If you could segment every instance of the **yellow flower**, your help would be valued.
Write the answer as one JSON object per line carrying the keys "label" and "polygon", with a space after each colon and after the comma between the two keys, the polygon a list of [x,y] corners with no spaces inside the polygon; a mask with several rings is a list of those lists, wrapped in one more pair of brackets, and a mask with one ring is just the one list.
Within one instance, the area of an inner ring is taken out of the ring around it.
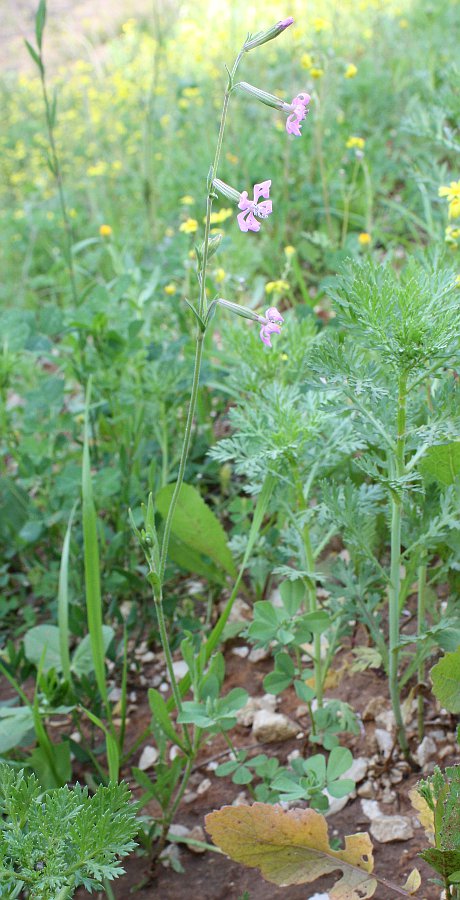
{"label": "yellow flower", "polygon": [[165,236],[169,238],[173,237],[174,233],[174,229],[170,227],[167,227],[165,230]]}
{"label": "yellow flower", "polygon": [[451,201],[449,205],[449,218],[452,219],[460,217],[460,197]]}
{"label": "yellow flower", "polygon": [[460,274],[456,276],[455,283],[457,287],[460,287]]}
{"label": "yellow flower", "polygon": [[226,276],[225,270],[221,267],[216,270],[215,275],[215,279],[216,283],[221,284],[225,279],[225,274]]}
{"label": "yellow flower", "polygon": [[457,241],[460,237],[460,227],[448,226],[445,230],[445,241],[455,247],[457,246]]}
{"label": "yellow flower", "polygon": [[324,70],[322,68],[312,67],[309,72],[312,78],[317,79],[321,78],[324,74]]}
{"label": "yellow flower", "polygon": [[185,87],[182,92],[183,96],[189,99],[197,97],[200,93],[200,88],[198,87]]}
{"label": "yellow flower", "polygon": [[280,357],[282,361],[286,361],[290,358],[289,357],[286,353],[282,353],[280,356]]}
{"label": "yellow flower", "polygon": [[352,63],[350,63],[347,67],[345,72],[344,75],[345,78],[350,79],[355,77],[358,71],[358,69],[356,65]]}
{"label": "yellow flower", "polygon": [[179,226],[179,231],[188,234],[192,234],[196,232],[198,227],[198,221],[192,218],[189,218]]}
{"label": "yellow flower", "polygon": [[350,136],[346,143],[346,147],[350,149],[363,149],[365,145],[365,141],[363,138],[356,136]]}
{"label": "yellow flower", "polygon": [[319,33],[322,31],[329,29],[331,25],[329,21],[321,17],[315,17],[312,21],[312,25],[315,32]]}
{"label": "yellow flower", "polygon": [[[211,213],[210,220],[210,224],[213,225],[222,223],[228,219],[233,214],[233,210],[230,208],[224,208],[219,211]],[[203,220],[206,221],[206,219]]]}
{"label": "yellow flower", "polygon": [[190,195],[185,195],[181,198],[180,199],[180,203],[184,205],[192,205],[194,202],[194,198]]}
{"label": "yellow flower", "polygon": [[110,225],[106,224],[102,224],[99,229],[99,232],[100,236],[104,237],[108,237],[112,235],[112,228]]}
{"label": "yellow flower", "polygon": [[441,186],[438,191],[438,195],[441,197],[447,197],[449,203],[453,201],[453,200],[460,199],[460,180],[450,182],[449,186]]}
{"label": "yellow flower", "polygon": [[313,59],[310,53],[305,53],[301,56],[300,61],[300,63],[303,69],[310,69],[313,65]]}
{"label": "yellow flower", "polygon": [[164,114],[160,119],[160,123],[162,127],[162,128],[166,129],[169,125],[171,120],[171,116],[168,114]]}
{"label": "yellow flower", "polygon": [[284,248],[284,252],[287,258],[289,259],[294,255],[296,251],[294,246],[290,245],[289,245]]}
{"label": "yellow flower", "polygon": [[409,27],[409,23],[407,19],[403,18],[399,20],[399,25],[401,29],[406,29]]}
{"label": "yellow flower", "polygon": [[372,239],[370,234],[366,232],[363,232],[359,234],[358,239],[360,246],[365,247],[370,245]]}
{"label": "yellow flower", "polygon": [[268,282],[265,287],[266,294],[277,293],[282,293],[288,291],[290,287],[289,283],[281,279],[276,281]]}
{"label": "yellow flower", "polygon": [[124,34],[130,34],[134,31],[136,24],[137,24],[135,18],[131,18],[126,21],[126,22],[122,24],[122,30]]}
{"label": "yellow flower", "polygon": [[172,282],[171,282],[164,287],[164,292],[168,295],[173,295],[176,291],[176,285]]}
{"label": "yellow flower", "polygon": [[239,162],[239,158],[235,155],[229,152],[226,153],[226,158],[231,164],[235,164],[235,165]]}
{"label": "yellow flower", "polygon": [[178,104],[179,108],[182,109],[187,109],[189,106],[189,102],[185,97],[184,99],[183,97],[179,99]]}

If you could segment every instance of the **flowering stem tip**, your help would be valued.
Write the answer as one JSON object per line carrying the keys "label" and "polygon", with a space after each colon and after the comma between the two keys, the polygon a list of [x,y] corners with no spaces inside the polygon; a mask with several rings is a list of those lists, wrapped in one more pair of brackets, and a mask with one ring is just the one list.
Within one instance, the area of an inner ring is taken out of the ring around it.
{"label": "flowering stem tip", "polygon": [[293,17],[287,17],[274,25],[265,31],[256,33],[255,35],[249,35],[242,49],[246,52],[275,38],[283,32],[294,22]]}

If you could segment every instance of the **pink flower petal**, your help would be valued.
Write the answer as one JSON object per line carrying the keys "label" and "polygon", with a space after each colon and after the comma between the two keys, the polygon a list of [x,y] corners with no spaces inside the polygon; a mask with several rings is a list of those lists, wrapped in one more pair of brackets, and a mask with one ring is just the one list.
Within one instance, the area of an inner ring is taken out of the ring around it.
{"label": "pink flower petal", "polygon": [[271,185],[271,180],[268,180],[254,185],[254,201],[257,203],[260,197],[268,198]]}

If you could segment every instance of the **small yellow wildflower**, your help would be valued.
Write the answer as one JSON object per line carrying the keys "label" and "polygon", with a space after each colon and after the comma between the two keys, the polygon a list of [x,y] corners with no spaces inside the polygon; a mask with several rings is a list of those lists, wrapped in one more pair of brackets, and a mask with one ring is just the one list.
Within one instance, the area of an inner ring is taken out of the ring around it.
{"label": "small yellow wildflower", "polygon": [[166,129],[169,125],[171,120],[171,116],[168,114],[164,114],[160,119],[160,124],[162,128]]}
{"label": "small yellow wildflower", "polygon": [[169,238],[173,237],[174,235],[174,229],[170,227],[167,227],[165,230],[165,236]]}
{"label": "small yellow wildflower", "polygon": [[312,21],[312,25],[315,32],[319,33],[322,31],[328,30],[331,26],[330,22],[324,18],[320,17],[315,17]]}
{"label": "small yellow wildflower", "polygon": [[349,149],[363,149],[365,145],[365,141],[363,138],[356,136],[350,136],[346,143],[346,147]]}
{"label": "small yellow wildflower", "polygon": [[194,198],[190,195],[185,195],[181,198],[180,199],[180,203],[184,205],[192,205],[194,202]]}
{"label": "small yellow wildflower", "polygon": [[178,104],[179,108],[184,110],[189,108],[190,103],[189,105],[189,100],[183,97],[178,100]]}
{"label": "small yellow wildflower", "polygon": [[345,78],[350,79],[355,77],[358,71],[358,69],[356,65],[352,63],[349,63],[345,71],[344,76]]}
{"label": "small yellow wildflower", "polygon": [[324,75],[324,71],[322,68],[312,67],[309,72],[310,76],[315,79],[319,79]]}
{"label": "small yellow wildflower", "polygon": [[401,29],[406,29],[409,27],[409,23],[407,19],[403,18],[399,20],[399,25]]}
{"label": "small yellow wildflower", "polygon": [[300,61],[300,63],[303,69],[308,69],[312,68],[313,64],[313,59],[310,53],[305,53],[301,56]]}
{"label": "small yellow wildflower", "polygon": [[282,361],[286,361],[290,358],[289,357],[286,353],[282,353],[280,356],[280,357]]}
{"label": "small yellow wildflower", "polygon": [[265,287],[266,294],[277,293],[282,293],[287,291],[291,288],[287,281],[281,279],[276,281],[268,282]]}
{"label": "small yellow wildflower", "polygon": [[20,220],[25,218],[25,213],[23,209],[17,209],[13,214],[14,221],[15,220]]}
{"label": "small yellow wildflower", "polygon": [[185,87],[182,92],[183,96],[189,99],[195,98],[195,97],[199,96],[200,92],[200,88],[198,87]]}
{"label": "small yellow wildflower", "polygon": [[127,35],[132,34],[135,29],[136,24],[136,19],[132,18],[131,18],[126,21],[126,22],[122,24],[122,32]]}
{"label": "small yellow wildflower", "polygon": [[460,287],[460,275],[459,273],[456,277],[455,282],[456,286],[459,287]]}
{"label": "small yellow wildflower", "polygon": [[296,251],[294,246],[290,245],[289,245],[284,248],[284,252],[287,258],[289,259],[294,255]]}
{"label": "small yellow wildflower", "polygon": [[226,158],[230,163],[236,165],[239,161],[239,157],[229,152],[226,153]]}
{"label": "small yellow wildflower", "polygon": [[192,234],[196,232],[198,228],[198,224],[197,219],[189,218],[179,226],[179,231],[188,234]]}
{"label": "small yellow wildflower", "polygon": [[99,233],[101,237],[110,237],[112,234],[112,228],[110,225],[106,224],[102,224],[99,228]]}
{"label": "small yellow wildflower", "polygon": [[449,205],[449,218],[456,218],[460,217],[460,180],[450,182],[449,186],[440,186],[438,193],[440,197],[446,197]]}
{"label": "small yellow wildflower", "polygon": [[225,279],[226,275],[225,270],[221,267],[220,267],[216,270],[215,275],[215,279],[216,283],[221,284]]}
{"label": "small yellow wildflower", "polygon": [[[216,212],[212,212],[210,218],[210,224],[214,225],[222,223],[232,216],[233,212],[232,208],[224,208]],[[203,220],[206,221],[206,219]]]}
{"label": "small yellow wildflower", "polygon": [[359,234],[358,239],[360,246],[365,247],[369,246],[371,243],[372,238],[370,234],[366,232],[363,232]]}
{"label": "small yellow wildflower", "polygon": [[457,242],[460,237],[460,227],[448,226],[445,230],[445,241],[449,244],[454,248],[457,246]]}
{"label": "small yellow wildflower", "polygon": [[176,291],[176,285],[172,282],[167,284],[164,288],[164,292],[168,295],[173,295]]}

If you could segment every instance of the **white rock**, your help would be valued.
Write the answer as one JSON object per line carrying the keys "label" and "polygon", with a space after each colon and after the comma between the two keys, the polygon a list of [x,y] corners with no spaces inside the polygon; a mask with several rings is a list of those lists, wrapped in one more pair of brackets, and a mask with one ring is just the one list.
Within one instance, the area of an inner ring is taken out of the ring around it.
{"label": "white rock", "polygon": [[249,803],[247,795],[245,791],[241,791],[234,800],[231,805],[234,806],[245,806],[249,805]]}
{"label": "white rock", "polygon": [[391,709],[385,709],[380,712],[376,714],[375,719],[376,724],[388,732],[394,733],[396,729],[396,724],[394,714]]}
{"label": "white rock", "polygon": [[406,841],[411,839],[414,833],[411,821],[408,817],[400,816],[381,816],[371,821],[370,832],[373,838],[381,843],[385,843],[397,841]]}
{"label": "white rock", "polygon": [[178,680],[183,678],[188,672],[188,668],[187,663],[183,660],[178,660],[173,662],[173,667],[172,665],[173,671],[175,676]]}
{"label": "white rock", "polygon": [[393,739],[391,735],[388,731],[378,728],[375,731],[375,738],[379,750],[385,758],[389,757],[392,751],[394,743]]}
{"label": "white rock", "polygon": [[353,761],[349,769],[341,777],[353,779],[355,783],[359,783],[365,779],[369,766],[370,760],[365,757],[356,757]]}
{"label": "white rock", "polygon": [[397,796],[396,792],[389,787],[385,787],[380,796],[380,801],[384,804],[392,804],[396,800]]}
{"label": "white rock", "polygon": [[269,710],[274,711],[279,702],[279,698],[273,694],[265,693],[260,699],[260,708]]}
{"label": "white rock", "polygon": [[425,736],[414,754],[417,763],[422,767],[426,765],[430,757],[434,756],[437,752],[437,747],[435,742],[431,736]]}
{"label": "white rock", "polygon": [[232,654],[241,658],[244,658],[248,656],[249,652],[249,647],[247,646],[238,646],[233,648],[232,649]]}
{"label": "white rock", "polygon": [[[188,831],[188,837],[193,840],[202,842],[203,843],[207,843],[205,834],[203,828],[199,825],[197,825]],[[202,854],[206,852],[206,847],[198,847],[192,844],[187,844],[188,849],[193,853],[198,854]]]}
{"label": "white rock", "polygon": [[432,731],[431,731],[429,736],[435,741],[438,742],[444,742],[446,738],[446,732],[442,729],[436,729]]}
{"label": "white rock", "polygon": [[251,613],[251,609],[248,603],[241,599],[242,598],[237,598],[234,603],[228,618],[228,622],[238,622],[246,620],[250,617]]}
{"label": "white rock", "polygon": [[184,837],[189,835],[190,829],[186,826],[179,823],[175,823],[170,826],[169,830],[169,834],[178,837]]}
{"label": "white rock", "polygon": [[316,893],[309,899],[312,900],[330,900],[330,895],[325,893]]}
{"label": "white rock", "polygon": [[364,814],[367,818],[373,821],[382,817],[382,813],[379,805],[377,801],[368,799],[361,799],[361,807]]}
{"label": "white rock", "polygon": [[121,688],[117,687],[113,687],[110,692],[108,696],[109,700],[116,703],[116,702],[120,701],[122,696],[122,692]]}
{"label": "white rock", "polygon": [[364,798],[368,799],[372,799],[375,793],[372,784],[370,780],[366,780],[364,783],[357,788],[357,792],[358,796]]}
{"label": "white rock", "polygon": [[148,744],[142,751],[141,755],[139,760],[138,767],[141,771],[147,770],[153,766],[159,757],[158,749]]}
{"label": "white rock", "polygon": [[288,740],[294,738],[297,734],[299,730],[297,724],[284,715],[265,709],[259,709],[254,716],[252,731],[254,738],[261,743],[266,743]]}
{"label": "white rock", "polygon": [[200,796],[207,792],[211,786],[211,780],[208,778],[204,778],[198,786],[196,790],[197,795]]}
{"label": "white rock", "polygon": [[256,663],[266,660],[270,655],[270,650],[265,648],[254,648],[250,651],[248,659],[252,663]]}
{"label": "white rock", "polygon": [[153,651],[146,651],[140,658],[143,663],[146,663],[153,662],[155,658],[155,655]]}
{"label": "white rock", "polygon": [[356,796],[356,792],[354,791],[344,797],[340,798],[333,798],[326,789],[323,793],[327,798],[329,802],[329,809],[323,814],[327,817],[334,815],[342,810],[348,803],[352,799]]}
{"label": "white rock", "polygon": [[250,697],[245,705],[245,706],[238,710],[236,714],[236,718],[239,725],[246,727],[252,726],[256,712],[260,709],[260,698]]}

